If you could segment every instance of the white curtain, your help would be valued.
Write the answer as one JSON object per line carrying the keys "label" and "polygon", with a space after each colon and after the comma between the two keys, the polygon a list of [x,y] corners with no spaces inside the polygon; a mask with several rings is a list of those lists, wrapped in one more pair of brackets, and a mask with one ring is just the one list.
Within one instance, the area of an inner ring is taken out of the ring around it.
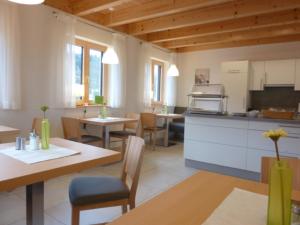
{"label": "white curtain", "polygon": [[152,95],[153,95],[151,88],[151,62],[150,53],[151,47],[150,45],[146,43],[142,43],[142,45],[140,49],[139,68],[139,81],[140,79],[139,86],[140,90],[139,91],[139,95],[141,96],[140,101],[141,102],[140,106],[140,110],[144,112],[145,108],[150,108],[151,106]]}
{"label": "white curtain", "polygon": [[75,41],[75,19],[64,15],[60,15],[55,19],[53,19],[50,29],[51,29],[50,52],[50,86],[49,94],[50,100],[50,106],[54,108],[71,108],[76,107],[76,98],[74,89],[75,79],[75,58],[72,49],[72,45]]}
{"label": "white curtain", "polygon": [[126,80],[127,64],[126,55],[127,51],[126,44],[126,37],[122,35],[118,34],[113,34],[113,38],[112,45],[119,59],[119,64],[113,65],[109,65],[108,86],[108,105],[113,108],[120,108],[124,107],[124,105],[126,98]]}
{"label": "white curtain", "polygon": [[21,82],[20,69],[20,33],[19,16],[18,7],[14,4],[6,2],[0,1],[0,109],[7,109],[11,110],[20,109],[21,105],[21,94],[20,87]]}
{"label": "white curtain", "polygon": [[177,66],[177,61],[176,59],[177,57],[175,53],[171,53],[170,56],[168,63],[166,63],[166,67],[167,69],[165,72],[165,80],[164,91],[165,89],[164,96],[164,104],[168,106],[176,106],[176,100],[177,84],[176,80],[177,81],[176,77],[172,76],[167,76],[167,72],[171,64],[176,64]]}

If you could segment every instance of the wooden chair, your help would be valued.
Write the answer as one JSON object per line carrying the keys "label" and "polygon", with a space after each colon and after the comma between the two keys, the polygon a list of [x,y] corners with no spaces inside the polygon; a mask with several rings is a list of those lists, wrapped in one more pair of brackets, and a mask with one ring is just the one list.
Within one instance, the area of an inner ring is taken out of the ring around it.
{"label": "wooden chair", "polygon": [[[296,158],[291,158],[287,157],[285,158],[281,158],[281,160],[283,160],[287,161],[290,167],[293,172],[293,183],[292,185],[294,190],[296,190],[300,191],[300,159]],[[267,184],[269,179],[269,177],[270,169],[273,163],[276,159],[277,158],[269,157],[262,157],[261,166],[261,182]]]}
{"label": "wooden chair", "polygon": [[141,113],[141,128],[142,132],[141,136],[144,137],[146,132],[150,134],[150,143],[152,143],[153,151],[155,148],[156,142],[157,132],[161,131],[165,131],[166,133],[166,128],[157,126],[157,117],[155,113]]}
{"label": "wooden chair", "polygon": [[100,146],[101,142],[101,138],[96,136],[85,134],[81,134],[80,125],[80,123],[78,118],[66,117],[62,117],[61,120],[62,125],[63,129],[64,138],[70,140],[83,143],[85,144],[89,144],[93,145]]}
{"label": "wooden chair", "polygon": [[43,118],[39,118],[37,117],[33,119],[32,126],[32,130],[35,130],[35,133],[39,136],[41,136],[41,125]]}
{"label": "wooden chair", "polygon": [[[124,158],[124,154],[126,149],[126,142],[129,136],[137,136],[140,122],[133,122],[129,123],[125,123],[123,127],[123,130],[117,131],[111,131],[110,133],[110,137],[121,139],[122,143],[122,159]],[[125,117],[128,118],[140,120],[140,115],[135,113],[127,113]]]}
{"label": "wooden chair", "polygon": [[[121,178],[111,177],[108,176],[104,177],[81,177],[73,179],[69,188],[69,196],[72,207],[72,225],[79,225],[80,217],[80,211],[106,207],[118,206],[122,206],[122,214],[126,213],[129,205],[130,209],[135,208],[135,199],[137,190],[140,171],[141,170],[144,142],[144,141],[141,137],[129,136],[128,143],[126,150]],[[129,179],[131,185],[127,185]]]}

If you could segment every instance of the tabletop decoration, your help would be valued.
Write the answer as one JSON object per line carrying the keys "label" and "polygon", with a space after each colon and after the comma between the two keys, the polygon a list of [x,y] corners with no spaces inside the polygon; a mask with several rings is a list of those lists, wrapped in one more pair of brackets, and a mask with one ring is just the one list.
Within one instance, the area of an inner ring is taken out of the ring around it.
{"label": "tabletop decoration", "polygon": [[292,181],[292,172],[288,165],[287,161],[281,160],[280,157],[278,145],[278,142],[281,137],[285,137],[288,135],[286,131],[282,129],[275,130],[270,130],[262,134],[267,138],[270,138],[274,142],[276,153],[276,160],[273,164],[270,171],[269,180],[269,193],[268,208],[267,225],[291,225],[291,203]]}
{"label": "tabletop decoration", "polygon": [[49,108],[49,107],[45,105],[41,107],[41,111],[43,112],[43,119],[41,125],[41,141],[42,149],[47,150],[45,149],[49,149],[49,145],[50,131],[50,126],[49,121],[46,117],[46,112]]}

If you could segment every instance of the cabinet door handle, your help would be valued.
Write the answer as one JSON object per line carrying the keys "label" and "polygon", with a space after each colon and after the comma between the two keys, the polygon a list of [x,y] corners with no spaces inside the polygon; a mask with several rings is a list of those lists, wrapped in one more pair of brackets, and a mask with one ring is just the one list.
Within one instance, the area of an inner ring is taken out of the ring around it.
{"label": "cabinet door handle", "polygon": [[262,91],[264,88],[264,82],[262,78],[260,81],[260,87]]}
{"label": "cabinet door handle", "polygon": [[300,137],[296,136],[287,136],[286,138],[296,139],[300,139]]}
{"label": "cabinet door handle", "polygon": [[246,100],[244,96],[243,98],[243,106],[245,110],[246,108]]}
{"label": "cabinet door handle", "polygon": [[267,83],[267,72],[265,72],[265,78],[264,76],[265,80],[265,83]]}
{"label": "cabinet door handle", "polygon": [[279,127],[286,128],[296,128],[300,129],[300,126],[287,125],[281,124],[280,123]]}
{"label": "cabinet door handle", "polygon": [[228,70],[229,73],[240,73],[240,70]]}

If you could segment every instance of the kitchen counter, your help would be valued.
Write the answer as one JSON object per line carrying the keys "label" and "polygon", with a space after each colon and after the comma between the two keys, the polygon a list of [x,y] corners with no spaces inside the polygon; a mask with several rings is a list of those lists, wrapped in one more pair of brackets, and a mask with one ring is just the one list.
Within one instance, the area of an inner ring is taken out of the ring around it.
{"label": "kitchen counter", "polygon": [[245,117],[225,115],[186,114],[185,121],[184,153],[185,161],[187,166],[233,176],[236,176],[248,179],[259,180],[261,165],[261,157],[266,156],[275,157],[274,143],[269,139],[265,138],[262,134],[268,130],[282,128],[288,132],[288,136],[279,140],[279,148],[282,156],[293,157],[300,158],[300,120],[287,120],[260,118]]}
{"label": "kitchen counter", "polygon": [[225,115],[218,115],[208,114],[186,113],[185,116],[192,117],[212,118],[217,119],[230,119],[235,120],[254,121],[268,122],[277,123],[283,123],[299,125],[300,127],[300,118],[298,119],[289,120],[285,119],[274,119],[259,117],[251,117],[243,116]]}

